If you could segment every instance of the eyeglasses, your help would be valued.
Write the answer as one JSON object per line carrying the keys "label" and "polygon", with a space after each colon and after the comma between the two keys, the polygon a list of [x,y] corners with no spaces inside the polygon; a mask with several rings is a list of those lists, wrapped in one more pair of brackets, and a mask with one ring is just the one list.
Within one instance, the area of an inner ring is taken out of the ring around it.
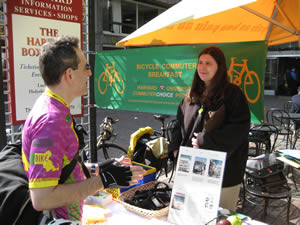
{"label": "eyeglasses", "polygon": [[88,64],[87,64],[83,67],[71,67],[72,70],[76,70],[82,68],[86,70],[91,70],[91,66]]}

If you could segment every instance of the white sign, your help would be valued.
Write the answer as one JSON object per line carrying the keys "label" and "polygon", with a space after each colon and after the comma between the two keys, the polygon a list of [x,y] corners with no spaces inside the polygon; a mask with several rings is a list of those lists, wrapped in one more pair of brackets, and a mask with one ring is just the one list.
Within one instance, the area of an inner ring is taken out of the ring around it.
{"label": "white sign", "polygon": [[225,166],[226,154],[225,152],[221,152],[203,149],[197,149],[186,147],[180,147],[180,149],[174,181],[168,219],[172,223],[183,225],[204,224],[215,224],[218,211],[224,171]]}
{"label": "white sign", "polygon": [[[14,124],[19,124],[24,122],[37,98],[43,93],[45,86],[39,71],[38,58],[41,47],[48,39],[66,35],[78,37],[82,42],[82,18],[83,14],[82,7],[82,1],[63,0],[49,1],[31,0],[33,1],[15,0],[13,1],[8,1],[4,11],[7,11],[7,25],[9,65],[10,79],[10,94],[12,114],[11,121]],[[82,98],[78,98],[71,103],[71,113],[75,115],[82,114]]]}
{"label": "white sign", "polygon": [[[44,92],[45,86],[39,71],[38,58],[41,45],[49,38],[46,33],[53,32],[57,32],[58,36],[67,35],[80,37],[80,24],[71,22],[59,21],[58,24],[56,20],[12,14],[13,27],[14,59],[14,71],[15,77],[14,81],[15,93],[16,119],[17,121],[21,120],[25,120],[37,98]],[[70,105],[72,114],[81,114],[81,98],[78,98]],[[50,28],[55,27],[55,30]]]}

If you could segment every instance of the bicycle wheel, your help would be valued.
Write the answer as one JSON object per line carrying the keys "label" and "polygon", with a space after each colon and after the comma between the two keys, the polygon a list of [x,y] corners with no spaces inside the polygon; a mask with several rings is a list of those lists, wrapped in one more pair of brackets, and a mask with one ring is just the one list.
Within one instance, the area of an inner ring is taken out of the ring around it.
{"label": "bicycle wheel", "polygon": [[103,95],[105,94],[107,89],[109,80],[107,75],[106,72],[102,72],[99,77],[98,80],[98,88],[99,92]]}
{"label": "bicycle wheel", "polygon": [[[249,71],[246,75],[244,79],[244,93],[246,98],[248,102],[252,103],[256,103],[260,97],[261,90],[261,86],[259,78],[255,71]],[[247,85],[250,88],[248,89],[247,90]]]}
{"label": "bicycle wheel", "polygon": [[120,94],[123,94],[124,92],[124,87],[125,89],[124,82],[122,76],[119,72],[115,72],[114,77],[115,80],[114,81],[116,91]]}
{"label": "bicycle wheel", "polygon": [[101,145],[97,146],[97,150],[98,162],[100,161],[104,161],[106,159],[114,158],[118,158],[122,156],[127,156],[127,150],[126,150],[120,146],[116,144],[110,143],[107,143],[103,144],[99,144]]}

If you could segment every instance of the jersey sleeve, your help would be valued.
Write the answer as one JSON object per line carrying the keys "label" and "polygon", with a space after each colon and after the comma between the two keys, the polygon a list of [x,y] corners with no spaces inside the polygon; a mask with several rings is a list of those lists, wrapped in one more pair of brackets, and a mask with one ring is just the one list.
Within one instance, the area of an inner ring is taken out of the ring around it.
{"label": "jersey sleeve", "polygon": [[33,136],[30,148],[28,178],[29,176],[29,188],[37,188],[55,186],[57,185],[59,180],[62,168],[64,164],[64,160],[68,160],[65,156],[66,143],[64,141],[63,129],[61,126],[62,121],[56,120],[49,118],[44,121],[38,125],[32,134]]}

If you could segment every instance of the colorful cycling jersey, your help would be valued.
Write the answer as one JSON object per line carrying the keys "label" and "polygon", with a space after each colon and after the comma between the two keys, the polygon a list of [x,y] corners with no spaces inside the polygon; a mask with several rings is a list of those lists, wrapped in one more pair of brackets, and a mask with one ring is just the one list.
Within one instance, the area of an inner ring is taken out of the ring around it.
{"label": "colorful cycling jersey", "polygon": [[[78,139],[74,130],[72,118],[69,105],[59,96],[48,89],[39,97],[24,124],[22,140],[22,159],[25,171],[29,180],[29,189],[57,186],[61,174],[62,168],[68,164],[74,157],[78,151]],[[80,220],[82,213],[82,208],[83,202],[78,202],[78,203],[55,209],[56,215],[59,218],[63,218],[73,220]],[[65,183],[72,183],[79,182],[85,179],[82,168],[78,162],[72,173],[68,178]]]}

